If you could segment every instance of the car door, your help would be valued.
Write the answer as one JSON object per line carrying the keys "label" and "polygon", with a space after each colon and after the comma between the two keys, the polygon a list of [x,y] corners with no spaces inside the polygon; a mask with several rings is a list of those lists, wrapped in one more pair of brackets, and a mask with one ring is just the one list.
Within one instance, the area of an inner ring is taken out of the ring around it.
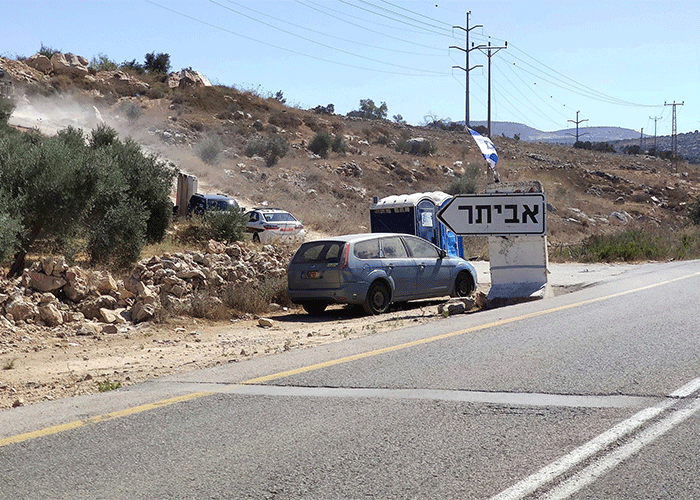
{"label": "car door", "polygon": [[452,271],[450,266],[441,257],[438,249],[433,245],[423,239],[411,236],[402,236],[414,261],[416,282],[415,287],[417,293],[417,297],[432,297],[448,295],[451,288]]}
{"label": "car door", "polygon": [[395,286],[393,302],[406,300],[413,298],[417,295],[416,285],[417,275],[417,268],[414,261],[409,255],[401,237],[397,236],[380,238],[381,256],[381,261],[387,275],[393,279]]}

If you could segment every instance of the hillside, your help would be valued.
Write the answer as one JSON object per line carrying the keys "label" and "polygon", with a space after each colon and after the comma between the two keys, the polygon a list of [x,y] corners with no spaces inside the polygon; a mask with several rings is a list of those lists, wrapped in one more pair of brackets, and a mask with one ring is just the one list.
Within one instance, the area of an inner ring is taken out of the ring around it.
{"label": "hillside", "polygon": [[[198,176],[201,191],[226,193],[238,199],[243,206],[264,205],[285,207],[299,217],[311,232],[342,233],[368,230],[369,206],[374,197],[438,190],[447,191],[462,175],[477,169],[479,190],[489,182],[484,161],[472,139],[461,132],[436,130],[399,124],[386,120],[368,120],[329,114],[320,106],[316,111],[287,107],[281,99],[178,77],[174,86],[171,78],[134,75],[121,71],[62,74],[40,72],[19,61],[0,58],[0,66],[13,85],[18,107],[9,121],[19,127],[39,128],[49,134],[71,124],[89,129],[101,120],[177,165],[181,170]],[[647,230],[674,231],[686,225],[686,205],[700,194],[700,167],[686,163],[675,164],[655,157],[603,153],[574,149],[569,146],[527,141],[495,133],[493,138],[499,154],[498,170],[503,181],[539,180],[543,183],[550,207],[548,218],[548,238],[551,245],[560,246],[578,242],[590,235],[617,231],[623,227],[640,227]],[[290,146],[287,154],[271,167],[260,157],[246,157],[246,149],[254,140],[263,141],[275,135],[283,136]],[[317,133],[324,131],[341,138],[346,147],[343,153],[330,152],[326,159],[314,154],[307,148]],[[395,145],[420,136],[435,146],[435,152],[427,157],[398,152]],[[468,242],[470,256],[485,257],[485,242],[476,238]],[[200,158],[204,147],[217,148],[216,160],[205,163]]]}

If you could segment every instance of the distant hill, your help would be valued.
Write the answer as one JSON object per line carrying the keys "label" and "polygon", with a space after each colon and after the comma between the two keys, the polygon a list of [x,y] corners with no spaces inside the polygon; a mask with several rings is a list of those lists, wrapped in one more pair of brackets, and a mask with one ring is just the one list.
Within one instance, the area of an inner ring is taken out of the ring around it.
{"label": "distant hill", "polygon": [[[492,135],[514,137],[517,133],[521,140],[532,142],[546,142],[560,144],[573,144],[576,139],[576,132],[575,128],[571,128],[548,132],[538,130],[523,124],[510,122],[492,122]],[[600,142],[609,142],[614,141],[639,139],[640,133],[634,130],[618,127],[579,127],[579,140],[583,141]],[[486,126],[487,122],[472,122],[472,126]]]}
{"label": "distant hill", "polygon": [[[640,145],[645,152],[654,147],[655,139],[657,151],[672,151],[672,141],[671,136],[648,136],[640,137],[640,132],[630,129],[618,127],[579,127],[579,141],[602,142],[610,143],[620,153],[625,146]],[[523,124],[510,122],[492,122],[492,136],[503,136],[511,138],[518,136],[521,140],[529,142],[542,142],[566,145],[574,145],[576,129],[564,129],[556,131],[546,132],[538,130]],[[677,139],[677,152],[685,159],[693,163],[700,163],[700,131],[678,134]],[[486,127],[486,122],[482,121],[471,122],[472,127],[481,126]]]}

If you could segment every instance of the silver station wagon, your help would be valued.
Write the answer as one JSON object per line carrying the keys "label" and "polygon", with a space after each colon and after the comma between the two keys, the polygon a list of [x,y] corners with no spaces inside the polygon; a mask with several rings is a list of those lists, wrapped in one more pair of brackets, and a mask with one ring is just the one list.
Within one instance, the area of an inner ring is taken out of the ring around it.
{"label": "silver station wagon", "polygon": [[288,273],[288,293],[293,303],[300,304],[309,314],[320,314],[332,303],[362,305],[368,314],[379,314],[385,312],[391,303],[404,302],[415,299],[440,297],[449,295],[463,297],[470,295],[476,289],[477,279],[474,267],[464,259],[448,255],[445,251],[418,237],[406,234],[384,233],[347,235],[306,242],[297,251],[289,264]]}

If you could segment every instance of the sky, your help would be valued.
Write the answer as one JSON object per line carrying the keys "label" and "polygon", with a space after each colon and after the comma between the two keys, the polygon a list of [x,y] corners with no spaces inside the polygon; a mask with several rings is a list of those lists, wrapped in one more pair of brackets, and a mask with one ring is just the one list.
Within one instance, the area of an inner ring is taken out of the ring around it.
{"label": "sky", "polygon": [[[558,1],[330,0],[239,1],[227,0],[0,0],[4,21],[0,36],[0,56],[13,58],[32,56],[43,46],[92,59],[103,54],[116,63],[135,60],[142,63],[146,53],[169,53],[173,72],[188,67],[203,73],[212,83],[272,96],[281,91],[287,104],[304,109],[333,104],[338,115],[360,108],[360,100],[371,99],[377,107],[386,102],[388,119],[400,118],[416,126],[435,119],[465,121],[468,74],[470,123],[488,120],[489,80],[491,88],[491,121],[519,122],[544,132],[592,125],[629,128],[649,136],[672,134],[672,111],[676,102],[677,133],[700,130],[700,1],[562,0]],[[470,71],[466,71],[467,46]]]}

